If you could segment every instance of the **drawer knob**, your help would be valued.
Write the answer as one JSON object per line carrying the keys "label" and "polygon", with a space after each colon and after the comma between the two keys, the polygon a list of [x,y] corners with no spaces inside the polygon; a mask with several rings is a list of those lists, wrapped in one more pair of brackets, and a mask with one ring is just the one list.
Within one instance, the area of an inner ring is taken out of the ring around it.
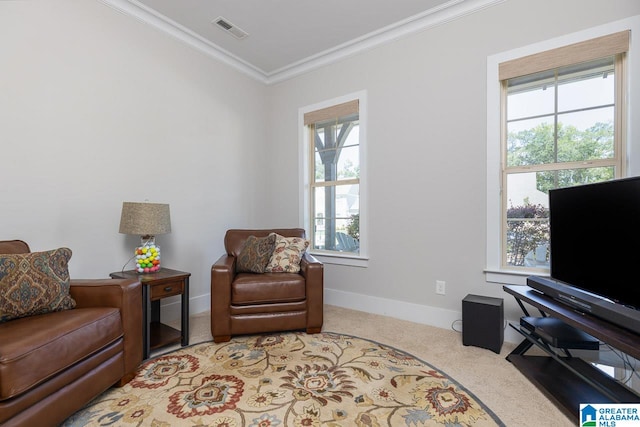
{"label": "drawer knob", "polygon": [[165,293],[166,292],[168,292],[172,291],[172,287],[170,286],[168,286],[164,288]]}

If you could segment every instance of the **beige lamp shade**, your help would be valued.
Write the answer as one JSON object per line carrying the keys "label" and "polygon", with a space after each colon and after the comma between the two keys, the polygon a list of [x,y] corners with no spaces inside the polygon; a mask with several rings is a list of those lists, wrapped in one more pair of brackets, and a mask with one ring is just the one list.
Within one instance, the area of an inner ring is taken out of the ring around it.
{"label": "beige lamp shade", "polygon": [[142,202],[123,202],[119,232],[123,234],[127,234],[145,236],[152,236],[169,233],[171,232],[170,213],[169,204],[165,204]]}

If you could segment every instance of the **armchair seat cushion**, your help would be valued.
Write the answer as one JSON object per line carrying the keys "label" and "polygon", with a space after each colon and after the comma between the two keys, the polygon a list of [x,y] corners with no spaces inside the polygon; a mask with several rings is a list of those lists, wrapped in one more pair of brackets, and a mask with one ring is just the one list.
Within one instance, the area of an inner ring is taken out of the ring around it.
{"label": "armchair seat cushion", "polygon": [[306,292],[305,279],[302,275],[295,273],[267,273],[261,274],[239,273],[231,286],[231,305],[266,304],[289,303],[293,302],[304,301],[306,297]]}
{"label": "armchair seat cushion", "polygon": [[97,352],[123,336],[123,331],[119,309],[111,307],[97,307],[93,308],[81,308],[27,317],[0,324],[0,397],[0,401],[19,395],[74,365],[90,355]]}

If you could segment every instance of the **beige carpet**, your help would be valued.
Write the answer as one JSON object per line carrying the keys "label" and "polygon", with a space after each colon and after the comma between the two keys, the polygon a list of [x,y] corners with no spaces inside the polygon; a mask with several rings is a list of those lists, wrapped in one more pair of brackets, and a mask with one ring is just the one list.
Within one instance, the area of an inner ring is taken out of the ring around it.
{"label": "beige carpet", "polygon": [[[325,306],[323,331],[342,333],[372,340],[398,348],[436,367],[464,386],[489,408],[509,427],[538,427],[542,426],[567,427],[575,425],[532,384],[504,358],[514,348],[515,344],[505,343],[499,355],[489,350],[462,345],[461,334],[452,330],[447,330],[362,312],[331,306]],[[209,313],[205,313],[191,317],[190,328],[190,344],[211,340]]]}

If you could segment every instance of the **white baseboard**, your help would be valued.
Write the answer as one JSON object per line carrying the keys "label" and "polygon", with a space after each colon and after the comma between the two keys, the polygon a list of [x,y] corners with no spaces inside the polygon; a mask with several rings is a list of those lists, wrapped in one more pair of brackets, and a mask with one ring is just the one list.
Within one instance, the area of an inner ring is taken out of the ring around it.
{"label": "white baseboard", "polygon": [[[436,327],[458,331],[462,331],[462,312],[408,302],[377,297],[325,288],[324,293],[325,303],[330,305],[382,315]],[[523,337],[507,325],[504,332],[505,342],[518,343],[522,341]]]}
{"label": "white baseboard", "polygon": [[[436,327],[453,330],[453,325],[457,331],[462,331],[462,311],[451,310],[425,305],[349,292],[326,288],[324,288],[324,302],[330,305],[382,315]],[[181,305],[179,297],[161,306],[161,316],[164,321],[179,321],[181,313]],[[190,315],[202,313],[210,310],[210,294],[190,298]],[[507,325],[504,336],[506,342],[520,343],[524,338]]]}
{"label": "white baseboard", "polygon": [[377,314],[428,325],[448,329],[452,329],[452,324],[457,321],[462,319],[461,312],[396,300],[377,297],[325,288],[324,291],[324,300],[326,304]]}

